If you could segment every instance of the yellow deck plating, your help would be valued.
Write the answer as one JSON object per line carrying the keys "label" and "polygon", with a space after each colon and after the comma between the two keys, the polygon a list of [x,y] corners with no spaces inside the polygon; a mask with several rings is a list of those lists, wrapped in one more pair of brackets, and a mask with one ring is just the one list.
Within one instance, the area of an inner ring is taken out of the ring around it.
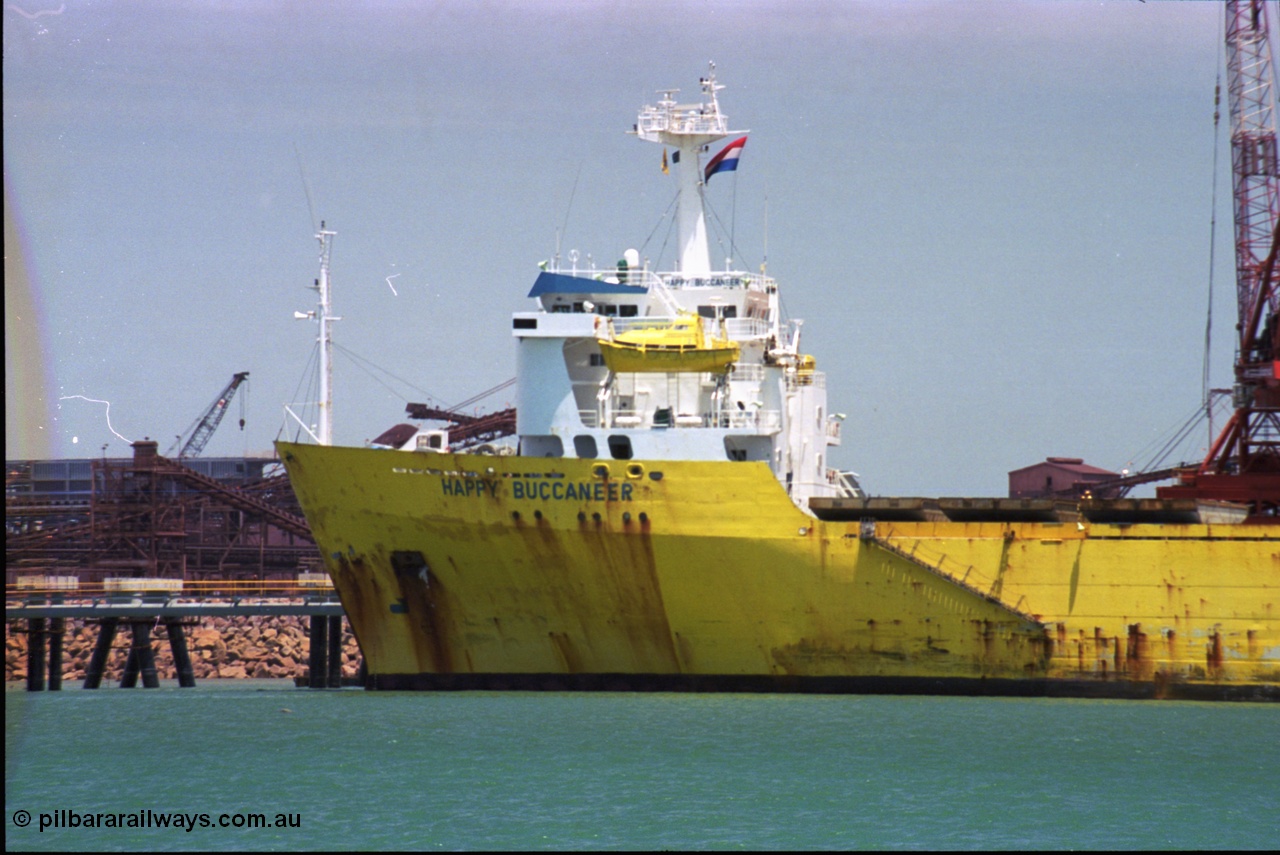
{"label": "yellow deck plating", "polygon": [[1280,640],[1273,608],[1280,583],[1280,527],[1236,524],[1105,525],[1084,523],[882,522],[866,530],[856,522],[821,522],[794,507],[764,463],[607,461],[432,454],[280,443],[278,448],[366,657],[370,685],[378,687],[646,687],[855,691],[935,691],[1280,699]]}

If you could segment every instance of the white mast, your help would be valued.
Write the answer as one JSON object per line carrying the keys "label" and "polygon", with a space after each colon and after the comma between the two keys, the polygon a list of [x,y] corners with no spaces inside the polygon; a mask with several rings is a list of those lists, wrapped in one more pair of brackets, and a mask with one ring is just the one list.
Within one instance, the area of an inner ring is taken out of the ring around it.
{"label": "white mast", "polygon": [[329,269],[332,241],[337,232],[325,229],[325,223],[321,220],[321,227],[316,236],[320,243],[320,274],[315,286],[319,294],[318,319],[320,327],[318,340],[320,345],[319,366],[320,371],[318,445],[332,445],[332,393],[331,322],[341,319],[330,315],[331,304],[330,300]]}
{"label": "white mast", "polygon": [[679,269],[686,276],[704,276],[711,272],[702,193],[703,182],[698,154],[703,147],[732,133],[747,133],[728,130],[727,118],[719,109],[716,92],[723,87],[716,84],[713,62],[708,75],[700,81],[703,95],[710,100],[696,104],[677,104],[672,97],[678,90],[664,90],[662,100],[655,106],[645,105],[640,112],[638,122],[633,131],[640,139],[674,147],[676,152],[673,158],[679,190],[677,209],[680,254]]}

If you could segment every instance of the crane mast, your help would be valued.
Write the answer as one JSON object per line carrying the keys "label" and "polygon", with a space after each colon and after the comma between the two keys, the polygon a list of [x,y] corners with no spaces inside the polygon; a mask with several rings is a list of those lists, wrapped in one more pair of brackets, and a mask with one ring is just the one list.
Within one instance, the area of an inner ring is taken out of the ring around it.
{"label": "crane mast", "polygon": [[1280,244],[1280,166],[1277,149],[1275,81],[1267,10],[1262,0],[1230,0],[1225,5],[1225,32],[1232,156],[1238,341],[1236,347],[1232,415],[1198,468],[1181,472],[1178,485],[1157,489],[1160,498],[1203,498],[1247,503],[1254,515],[1273,517],[1280,514],[1280,293],[1274,281],[1277,250]]}

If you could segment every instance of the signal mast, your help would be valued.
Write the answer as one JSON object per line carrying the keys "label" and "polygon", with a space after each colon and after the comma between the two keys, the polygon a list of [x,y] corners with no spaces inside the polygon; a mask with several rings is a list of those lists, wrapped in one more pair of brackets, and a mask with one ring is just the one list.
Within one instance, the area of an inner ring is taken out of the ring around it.
{"label": "signal mast", "polygon": [[1277,152],[1275,83],[1267,13],[1263,0],[1230,0],[1225,4],[1228,92],[1231,126],[1238,332],[1233,393],[1233,413],[1199,467],[1181,471],[1177,485],[1157,488],[1159,498],[1193,498],[1222,500],[1249,504],[1252,517],[1280,518],[1280,291],[1275,284],[1277,252],[1280,247],[1280,159]]}

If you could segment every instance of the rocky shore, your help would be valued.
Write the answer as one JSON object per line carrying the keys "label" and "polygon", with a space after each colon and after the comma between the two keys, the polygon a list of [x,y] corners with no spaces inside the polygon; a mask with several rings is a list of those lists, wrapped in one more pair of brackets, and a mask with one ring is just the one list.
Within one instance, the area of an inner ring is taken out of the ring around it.
{"label": "rocky shore", "polygon": [[[214,617],[183,627],[196,680],[215,678],[292,678],[307,675],[309,657],[308,618],[244,616],[230,618]],[[63,679],[69,682],[82,680],[98,636],[98,627],[79,620],[68,620],[63,638]],[[26,681],[28,661],[27,652],[28,637],[21,622],[15,627],[7,623],[5,645],[5,681]],[[123,624],[115,637],[104,675],[103,687],[119,683],[133,636]],[[159,679],[177,679],[166,629],[161,625],[153,630],[151,641]],[[358,676],[360,657],[358,646],[344,618],[341,642],[343,678]]]}

